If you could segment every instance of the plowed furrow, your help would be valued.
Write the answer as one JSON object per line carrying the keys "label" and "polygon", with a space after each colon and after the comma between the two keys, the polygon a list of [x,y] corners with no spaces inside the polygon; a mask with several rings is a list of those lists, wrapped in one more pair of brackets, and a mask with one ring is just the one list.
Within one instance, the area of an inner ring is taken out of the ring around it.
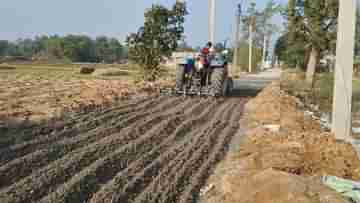
{"label": "plowed furrow", "polygon": [[[77,135],[84,133],[93,129],[103,122],[106,122],[106,119],[110,119],[116,116],[122,115],[123,117],[132,112],[137,111],[145,110],[155,104],[160,100],[150,100],[141,105],[140,109],[134,109],[128,108],[124,110],[119,111],[116,115],[112,111],[112,115],[101,121],[99,121],[93,118],[86,116],[86,119],[89,119],[90,121],[83,123],[85,119],[73,122],[76,123],[81,123],[77,126],[60,132],[55,132],[51,134],[42,136],[39,138],[34,139],[30,141],[12,146],[7,149],[0,151],[0,165],[3,165],[10,160],[20,157],[35,151],[36,150],[47,148],[53,142],[63,139],[67,138],[71,138]],[[128,119],[128,120],[132,121],[137,119]],[[135,117],[139,118],[140,116]],[[113,122],[109,124],[113,124]]]}
{"label": "plowed furrow", "polygon": [[[216,165],[224,156],[227,151],[230,141],[237,131],[239,127],[239,121],[242,113],[237,113],[232,115],[232,117],[229,123],[224,130],[220,133],[221,135],[219,140],[208,159],[206,161],[201,167],[195,175],[190,179],[190,185],[186,189],[180,198],[180,203],[189,203],[194,202],[198,199],[201,187],[205,184],[206,180],[210,175],[212,171]],[[241,112],[242,108],[241,104],[237,106],[241,108],[241,109],[237,108],[238,111],[234,112]]]}
{"label": "plowed furrow", "polygon": [[[90,107],[91,111],[82,109],[80,113],[75,113],[75,115],[70,115],[65,116],[68,118],[61,118],[64,120],[57,120],[56,123],[53,121],[49,121],[45,123],[39,124],[31,124],[26,127],[20,129],[16,132],[17,136],[21,137],[24,142],[33,139],[38,139],[45,135],[47,139],[50,135],[54,138],[56,133],[61,133],[66,136],[70,136],[70,135],[75,133],[79,133],[79,129],[83,129],[86,130],[86,127],[91,128],[94,124],[94,118],[100,117],[96,120],[106,119],[106,115],[109,111],[110,108],[104,106],[108,109],[106,113],[99,107]],[[134,101],[131,103],[126,104],[114,107],[112,110],[121,109],[131,109],[126,112],[125,110],[122,114],[124,115],[127,113],[132,112],[131,110],[133,105],[139,105],[144,102],[149,102],[152,100],[147,100],[143,99],[145,100]],[[3,149],[0,149],[0,155],[3,151]],[[22,145],[23,143],[17,143],[15,144]],[[104,115],[103,118],[100,118],[101,115]],[[14,147],[9,145],[6,147]]]}
{"label": "plowed furrow", "polygon": [[[246,99],[227,99],[179,97],[154,97],[141,100],[133,100],[121,105],[97,107],[93,106],[81,112],[71,114],[60,120],[51,121],[48,125],[30,125],[16,132],[28,134],[30,140],[26,140],[21,143],[0,149],[0,203],[26,203],[30,202],[49,203],[79,202],[98,203],[145,203],[173,202],[187,203],[196,202],[201,189],[216,165],[224,156],[228,149],[229,143],[238,130],[240,120]],[[54,121],[57,125],[60,121],[60,126],[53,126]]]}
{"label": "plowed furrow", "polygon": [[[39,134],[33,138],[35,139],[22,143],[11,146],[7,149],[0,152],[0,165],[4,164],[2,159],[7,159],[8,157],[13,159],[17,157],[11,157],[15,153],[20,153],[19,157],[20,156],[32,152],[31,150],[37,150],[41,148],[47,147],[49,143],[60,140],[64,138],[71,138],[77,135],[96,128],[99,123],[101,123],[95,114],[100,114],[97,112],[93,115],[95,116],[89,115],[84,116],[78,119],[75,119],[69,123],[62,125],[66,128],[61,131],[56,131],[47,133],[36,130],[32,133]],[[138,108],[126,108],[116,113],[123,118],[126,118],[127,114],[137,111],[143,110],[147,109],[156,104],[160,100],[148,100]],[[112,119],[115,116],[116,112],[112,112],[108,117],[108,119]],[[47,125],[52,127],[52,123]],[[42,134],[44,136],[38,136]],[[105,120],[102,121],[105,122]],[[52,128],[48,127],[46,128]]]}
{"label": "plowed furrow", "polygon": [[193,154],[200,154],[207,150],[206,148],[207,144],[207,140],[212,139],[218,135],[218,131],[222,130],[226,124],[225,122],[221,122],[231,112],[232,108],[229,108],[229,104],[226,104],[224,107],[219,109],[217,114],[213,117],[218,118],[211,120],[209,124],[203,126],[202,133],[199,134],[192,143],[194,143],[188,147],[183,149],[183,152],[181,153],[172,160],[167,165],[145,190],[136,198],[134,202],[159,202],[166,197],[164,196],[170,197],[171,195],[175,196],[177,195],[168,193],[171,191],[169,187],[173,184],[177,183],[174,177],[183,169],[183,165],[187,163],[187,161],[193,159]]}
{"label": "plowed furrow", "polygon": [[[150,170],[152,165],[147,167],[125,186],[121,193],[118,193],[116,198],[114,202],[133,202],[134,199],[152,182],[154,181],[155,177],[161,176],[161,173],[164,167],[165,168],[167,164],[172,161],[173,158],[176,154],[174,156],[163,157],[158,161],[160,166],[156,167],[153,171],[147,171],[148,167]],[[212,130],[209,126],[213,126],[215,128],[220,127],[218,122],[214,121],[214,122],[207,123],[203,125],[198,125],[201,126],[198,131],[192,131],[195,133],[190,133],[186,136],[192,137],[185,141],[190,142],[190,145],[183,145],[180,149],[179,147],[180,152],[186,149],[190,149],[190,151],[195,150],[201,145],[202,140],[206,138],[210,134]],[[226,104],[222,107],[220,106],[215,110],[213,109],[214,114],[207,118],[220,117],[224,113],[224,107],[228,106]]]}
{"label": "plowed furrow", "polygon": [[[131,117],[119,122],[115,125],[111,127],[107,127],[103,125],[99,128],[95,130],[78,136],[73,138],[66,138],[48,146],[46,149],[39,150],[24,157],[16,159],[1,167],[0,168],[0,188],[6,186],[19,180],[39,168],[69,153],[75,149],[80,148],[100,140],[117,132],[132,122],[134,122],[145,114],[142,114],[135,117]],[[166,103],[166,106],[161,105],[149,114],[161,111],[163,111],[163,108],[167,108],[168,103]],[[171,106],[175,106],[181,102],[181,100],[171,102]]]}
{"label": "plowed furrow", "polygon": [[[139,177],[142,175],[150,177],[164,164],[173,156],[178,152],[179,152],[183,149],[177,149],[177,145],[182,146],[179,144],[189,132],[196,131],[197,126],[206,121],[208,117],[212,116],[214,112],[213,110],[218,104],[218,102],[213,102],[210,106],[209,104],[200,115],[179,125],[175,132],[168,137],[165,141],[148,154],[145,155],[132,164],[127,167],[127,169],[117,174],[115,178],[110,182],[103,187],[94,197],[91,202],[106,202],[111,201],[112,196],[121,191],[119,191],[124,185],[126,190],[132,190],[131,194],[136,194],[134,187],[136,184],[136,190],[141,190],[146,184],[139,181]],[[134,178],[133,182],[127,185],[127,188],[125,185],[133,176]],[[167,149],[174,152],[170,154],[166,153]],[[162,157],[155,160],[155,159],[160,156]],[[126,191],[125,194],[129,194]]]}
{"label": "plowed furrow", "polygon": [[121,133],[105,138],[98,142],[81,149],[77,150],[42,169],[14,184],[0,191],[0,198],[1,202],[26,202],[30,200],[34,201],[49,192],[53,191],[57,185],[65,182],[70,177],[75,174],[83,168],[89,165],[98,159],[107,155],[115,151],[117,148],[127,144],[141,136],[149,129],[153,128],[153,126],[171,114],[171,110],[170,110],[153,115],[148,120],[146,117],[141,121],[127,127]]}
{"label": "plowed furrow", "polygon": [[218,142],[218,138],[222,136],[220,134],[222,130],[226,125],[227,121],[219,121],[219,126],[214,128],[212,132],[208,136],[198,151],[195,152],[191,158],[182,165],[180,169],[174,174],[173,178],[167,180],[163,183],[168,186],[166,190],[161,192],[160,200],[156,200],[159,202],[175,202],[179,201],[179,196],[183,191],[185,187],[191,185],[190,179],[192,175],[196,173],[204,162],[208,159],[210,153],[211,153]]}
{"label": "plowed furrow", "polygon": [[[193,111],[203,105],[200,104],[192,105],[197,103],[197,99],[190,102],[186,102],[179,108],[174,108],[173,115],[156,126],[149,131],[143,136],[133,142],[126,145],[113,153],[108,155],[104,159],[100,159],[89,167],[80,172],[77,176],[61,186],[53,193],[42,199],[40,202],[87,202],[91,194],[97,190],[101,185],[111,179],[118,171],[123,169],[129,165],[133,161],[137,159],[152,150],[156,145],[163,145],[164,139],[168,139],[165,136],[175,130],[177,125],[184,120],[185,120],[188,115],[182,113],[188,105],[193,106]],[[84,186],[81,191],[76,190],[80,186]],[[92,187],[86,187],[87,185]]]}

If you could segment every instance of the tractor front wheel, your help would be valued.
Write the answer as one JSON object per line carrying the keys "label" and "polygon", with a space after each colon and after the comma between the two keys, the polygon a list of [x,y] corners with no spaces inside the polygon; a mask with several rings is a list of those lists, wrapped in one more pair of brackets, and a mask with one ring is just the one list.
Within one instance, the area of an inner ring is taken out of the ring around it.
{"label": "tractor front wheel", "polygon": [[223,90],[225,71],[223,68],[215,68],[212,73],[211,75],[211,79],[212,93],[214,96],[222,96],[223,92]]}
{"label": "tractor front wheel", "polygon": [[185,66],[183,65],[179,65],[177,66],[176,79],[176,89],[182,90],[184,85],[185,75]]}

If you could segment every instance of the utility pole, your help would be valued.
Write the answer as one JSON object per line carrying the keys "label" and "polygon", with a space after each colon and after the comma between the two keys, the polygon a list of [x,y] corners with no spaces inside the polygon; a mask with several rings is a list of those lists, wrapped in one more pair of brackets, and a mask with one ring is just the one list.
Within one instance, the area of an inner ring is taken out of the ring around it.
{"label": "utility pole", "polygon": [[[238,8],[236,12],[236,22],[235,39],[234,51],[233,62],[233,71],[238,70],[239,60],[239,52],[240,34],[240,26],[241,20],[242,8],[242,4],[238,4]],[[239,71],[240,73],[240,70]]]}
{"label": "utility pole", "polygon": [[216,4],[215,0],[209,0],[209,41],[213,43],[214,45],[215,41],[215,27],[216,11]]}
{"label": "utility pole", "polygon": [[264,70],[266,60],[267,46],[267,35],[265,31],[264,34],[265,32],[264,36],[263,47],[262,62],[262,67]]}
{"label": "utility pole", "polygon": [[253,44],[253,16],[250,16],[249,31],[249,73],[253,72],[252,71],[252,60]]}
{"label": "utility pole", "polygon": [[332,131],[335,135],[337,139],[351,142],[351,114],[352,92],[353,61],[354,53],[355,31],[357,0],[344,0],[339,2],[338,32],[337,39],[336,59],[335,76],[334,101],[333,106],[333,110]]}

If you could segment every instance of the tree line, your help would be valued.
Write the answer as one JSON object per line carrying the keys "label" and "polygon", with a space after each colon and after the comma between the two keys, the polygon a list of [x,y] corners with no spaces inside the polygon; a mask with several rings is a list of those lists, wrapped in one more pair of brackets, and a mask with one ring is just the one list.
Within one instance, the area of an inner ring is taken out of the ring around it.
{"label": "tree line", "polygon": [[104,36],[100,36],[94,39],[84,35],[67,35],[62,37],[57,35],[51,36],[38,36],[33,39],[28,38],[26,39],[19,39],[15,41],[0,40],[0,57],[9,56],[23,57],[30,58],[34,60],[42,60],[40,59],[50,60],[54,59],[59,60],[63,60],[73,62],[99,62],[112,63],[117,62],[127,57],[127,48],[120,43],[117,39]]}

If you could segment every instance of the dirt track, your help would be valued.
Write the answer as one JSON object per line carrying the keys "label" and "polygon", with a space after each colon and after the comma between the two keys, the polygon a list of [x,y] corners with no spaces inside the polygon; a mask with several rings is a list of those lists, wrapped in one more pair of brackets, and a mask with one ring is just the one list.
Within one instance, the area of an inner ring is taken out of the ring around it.
{"label": "dirt track", "polygon": [[[122,202],[191,202],[196,199],[199,192],[214,166],[223,156],[231,139],[237,131],[246,99],[240,98],[219,99],[162,97],[148,99],[136,100],[124,105],[77,115],[73,119],[57,123],[53,128],[58,129],[53,131],[45,130],[43,134],[33,133],[26,136],[33,136],[22,143],[0,149],[0,203],[41,202]],[[32,132],[39,132],[35,128]]]}

